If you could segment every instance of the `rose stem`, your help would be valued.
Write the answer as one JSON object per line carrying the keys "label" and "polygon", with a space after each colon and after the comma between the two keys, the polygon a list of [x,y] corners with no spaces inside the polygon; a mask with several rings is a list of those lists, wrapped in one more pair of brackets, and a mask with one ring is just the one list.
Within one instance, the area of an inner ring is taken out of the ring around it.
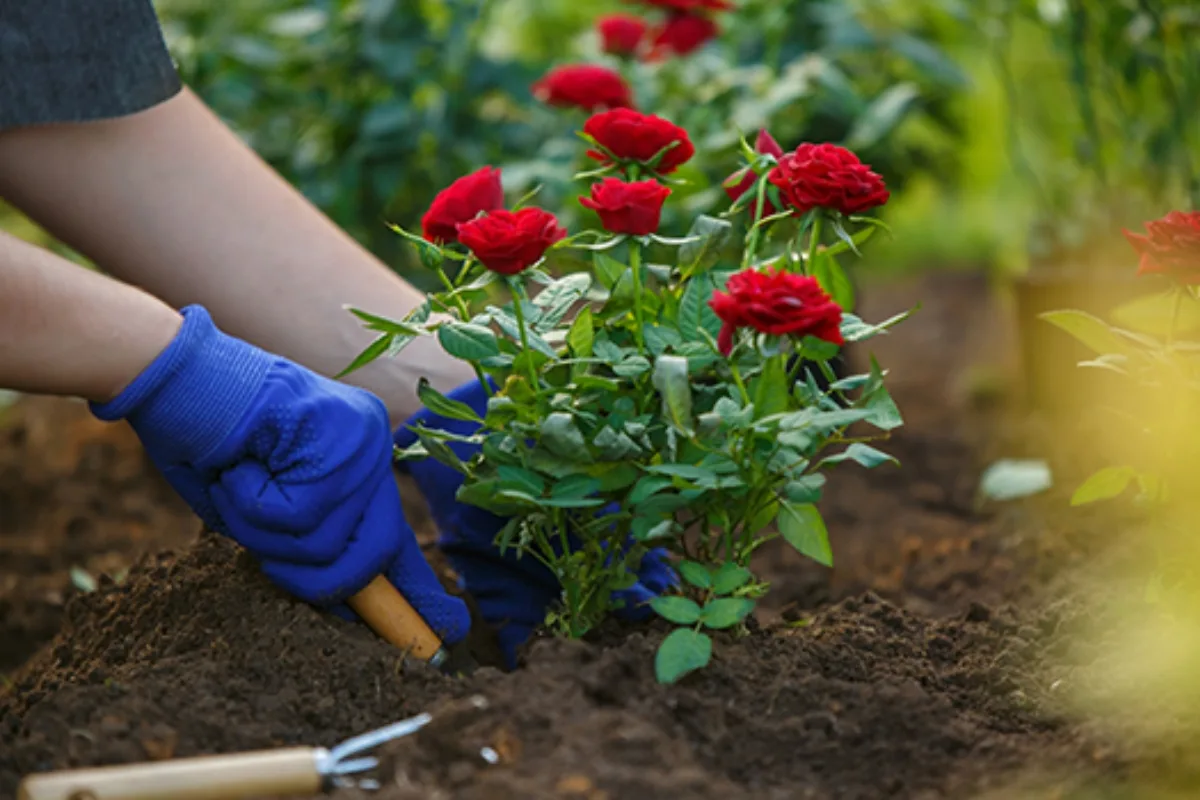
{"label": "rose stem", "polygon": [[634,287],[635,337],[639,354],[645,356],[644,335],[643,300],[643,289],[641,271],[641,244],[635,239],[630,239],[629,255],[630,265]]}
{"label": "rose stem", "polygon": [[808,265],[802,269],[803,274],[812,274],[819,245],[822,231],[822,217],[819,209],[814,216],[810,237],[808,255],[806,263]]}
{"label": "rose stem", "polygon": [[[458,308],[463,323],[469,322],[471,315],[466,303],[460,295],[455,294],[455,287],[446,274],[443,266],[439,266],[436,272],[439,277],[453,298]],[[468,362],[472,367],[485,392],[489,397],[494,394],[479,364],[473,360]],[[462,272],[464,273],[471,267],[471,259],[469,258],[463,263]]]}
{"label": "rose stem", "polygon": [[522,304],[524,293],[517,276],[510,276],[509,281],[513,294],[513,302],[514,312],[518,325],[523,354],[526,360],[532,389],[536,394],[540,394],[540,384],[533,361],[530,347],[528,343],[528,337]]}

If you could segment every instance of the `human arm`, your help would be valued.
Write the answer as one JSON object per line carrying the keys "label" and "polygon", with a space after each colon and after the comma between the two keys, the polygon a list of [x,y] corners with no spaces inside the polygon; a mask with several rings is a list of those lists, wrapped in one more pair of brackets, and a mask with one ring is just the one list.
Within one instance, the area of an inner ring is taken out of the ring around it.
{"label": "human arm", "polygon": [[[348,304],[395,318],[424,301],[423,295],[350,238],[244,145],[192,92],[185,90],[145,111],[116,118],[79,123],[16,128],[0,132],[0,194],[109,274],[141,287],[174,306],[204,305],[222,330],[330,377],[342,370],[373,339],[343,307]],[[446,356],[432,337],[416,341],[397,359],[381,359],[345,379],[370,390],[386,402],[394,426],[420,409],[414,390],[421,375],[445,392],[471,379],[467,364]]]}
{"label": "human arm", "polygon": [[164,350],[180,328],[182,317],[178,312],[143,291],[79,267],[46,250],[0,232],[0,387],[33,393],[75,396],[102,403],[115,397]]}

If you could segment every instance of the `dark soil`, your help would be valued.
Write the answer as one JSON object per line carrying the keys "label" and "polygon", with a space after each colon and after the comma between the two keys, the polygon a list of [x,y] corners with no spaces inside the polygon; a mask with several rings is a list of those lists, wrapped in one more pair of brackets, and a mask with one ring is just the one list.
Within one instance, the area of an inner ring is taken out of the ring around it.
{"label": "dark soil", "polygon": [[[100,590],[68,600],[62,630],[0,690],[0,796],[10,796],[20,775],[41,770],[298,744],[325,745],[424,710],[436,717],[420,734],[385,747],[380,798],[837,798],[1060,797],[1094,779],[1132,775],[1137,758],[1067,712],[1047,678],[1097,658],[1096,649],[1076,646],[1093,609],[1073,599],[1059,572],[1102,547],[1099,527],[1086,515],[1061,522],[1028,503],[1000,509],[976,503],[977,476],[997,445],[991,378],[972,366],[984,363],[1005,374],[1010,344],[982,277],[963,273],[914,284],[871,287],[866,316],[877,319],[922,301],[922,312],[874,346],[908,421],[888,447],[904,465],[867,472],[847,467],[832,474],[824,506],[838,565],[831,571],[815,567],[782,546],[764,549],[760,566],[774,588],[750,634],[720,637],[711,666],[668,688],[653,680],[653,654],[665,628],[606,629],[589,642],[535,640],[513,674],[486,668],[459,680],[412,663],[360,626],[319,614],[274,590],[235,546],[209,535],[188,546],[194,525],[115,432],[112,447],[129,462],[120,482],[94,485],[120,470],[85,469],[82,457],[49,471],[37,461],[61,445],[27,446],[12,433],[0,449],[0,543],[20,582],[5,593],[5,632],[17,631],[22,649],[63,615],[56,605],[37,625],[23,623],[45,586],[65,592],[64,568],[96,557],[71,542],[104,543],[137,526],[166,526],[161,538],[129,536],[113,549],[122,563],[154,545],[181,546],[181,553],[144,556],[121,585],[102,579]],[[57,497],[69,489],[88,498],[71,507],[94,531],[72,539]],[[40,561],[10,561],[26,551],[44,553]],[[490,766],[479,753],[487,746],[501,759]],[[43,476],[32,485],[20,466]],[[1058,492],[1040,507],[1064,503]]]}

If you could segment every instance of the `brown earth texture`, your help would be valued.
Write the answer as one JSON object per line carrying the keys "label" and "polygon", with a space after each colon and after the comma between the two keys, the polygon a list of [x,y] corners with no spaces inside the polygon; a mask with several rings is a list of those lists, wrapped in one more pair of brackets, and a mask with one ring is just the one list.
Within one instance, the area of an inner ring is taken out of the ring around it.
{"label": "brown earth texture", "polygon": [[921,303],[913,318],[870,346],[887,371],[906,423],[884,447],[902,462],[869,472],[841,465],[831,475],[823,505],[836,556],[833,570],[815,567],[777,541],[763,551],[759,566],[773,588],[748,630],[719,636],[712,664],[669,687],[655,683],[652,656],[667,629],[658,625],[604,629],[587,642],[535,639],[511,674],[487,666],[464,678],[444,676],[409,660],[363,627],[324,615],[277,592],[233,544],[207,534],[153,471],[127,429],[94,422],[80,403],[27,397],[0,415],[0,795],[13,798],[20,777],[38,771],[297,745],[326,746],[421,711],[434,717],[421,732],[383,748],[379,791],[335,790],[333,796],[395,798],[829,798],[1186,797],[1198,761],[1185,744],[1198,729],[1181,708],[1157,709],[1183,738],[1145,743],[1063,701],[1061,688],[1105,662],[1105,609],[1089,602],[1087,566],[1113,559],[1134,520],[1067,508],[1068,486],[1011,504],[979,500],[980,473],[994,458],[1036,453],[1037,423],[1014,412],[1003,389],[1012,384],[1012,339],[1007,310],[982,275],[963,270],[917,280],[873,281],[865,290],[863,316],[875,320]]}

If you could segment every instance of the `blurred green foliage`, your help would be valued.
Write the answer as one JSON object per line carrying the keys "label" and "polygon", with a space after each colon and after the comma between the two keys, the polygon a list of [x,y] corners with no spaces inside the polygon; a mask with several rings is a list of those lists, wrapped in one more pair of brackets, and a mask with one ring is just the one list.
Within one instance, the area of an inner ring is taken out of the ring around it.
{"label": "blurred green foliage", "polygon": [[[1192,113],[1200,103],[1200,7],[1192,0],[990,0],[968,14],[960,38],[977,44],[999,87],[1006,160],[1029,202],[1029,251],[1034,263],[1111,264],[1113,249],[1124,254],[1120,228],[1134,227],[1174,209],[1200,207],[1200,123]],[[1117,258],[1115,268],[1125,269],[1127,259]]]}
{"label": "blurred green foliage", "polygon": [[[596,17],[607,11],[632,9],[627,3],[556,0],[257,0],[215,5],[201,0],[157,0],[156,5],[183,78],[271,164],[341,225],[389,263],[424,285],[410,252],[384,225],[385,220],[413,229],[435,193],[457,177],[488,163],[504,167],[506,188],[517,195],[541,184],[539,203],[564,214],[569,225],[584,213],[573,200],[580,187],[570,176],[584,164],[576,132],[587,115],[539,105],[529,88],[550,66],[571,62],[607,63],[591,31]],[[662,114],[690,130],[702,155],[678,175],[689,183],[677,190],[678,215],[689,218],[724,202],[719,182],[736,167],[737,139],[731,123],[752,137],[758,127],[768,126],[786,148],[803,141],[839,141],[855,148],[898,189],[915,173],[945,174],[953,164],[958,134],[947,102],[967,85],[961,72],[933,41],[932,16],[914,12],[902,3],[865,0],[749,0],[721,19],[726,29],[718,42],[686,59],[624,66],[640,109]]]}

